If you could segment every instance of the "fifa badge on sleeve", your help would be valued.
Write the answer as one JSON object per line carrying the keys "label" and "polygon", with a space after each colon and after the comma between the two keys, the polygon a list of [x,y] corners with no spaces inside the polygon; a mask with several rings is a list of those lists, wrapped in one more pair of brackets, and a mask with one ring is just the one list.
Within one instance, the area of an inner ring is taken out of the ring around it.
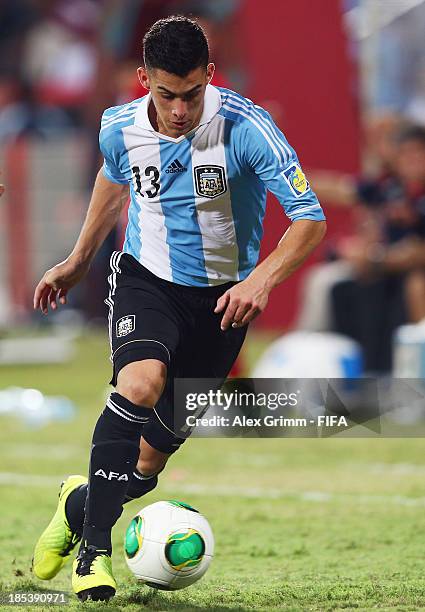
{"label": "fifa badge on sleeve", "polygon": [[294,162],[286,169],[281,173],[285,180],[289,186],[291,191],[296,197],[300,197],[307,192],[311,188],[299,164]]}

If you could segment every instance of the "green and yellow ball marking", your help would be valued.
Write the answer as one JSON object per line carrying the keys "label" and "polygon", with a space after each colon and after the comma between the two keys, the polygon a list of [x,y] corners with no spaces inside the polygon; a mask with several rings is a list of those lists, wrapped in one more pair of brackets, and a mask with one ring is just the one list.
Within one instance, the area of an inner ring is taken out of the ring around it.
{"label": "green and yellow ball marking", "polygon": [[143,520],[141,516],[137,515],[137,516],[133,518],[128,527],[126,531],[124,545],[125,552],[126,556],[130,559],[134,557],[141,548],[143,540],[142,531],[143,524]]}
{"label": "green and yellow ball marking", "polygon": [[205,552],[205,542],[199,533],[193,529],[190,529],[186,532],[172,534],[168,539],[165,548],[165,556],[167,560],[174,569],[179,570],[183,568],[196,567],[201,561]]}
{"label": "green and yellow ball marking", "polygon": [[198,513],[199,513],[199,511],[195,509],[195,508],[184,502],[183,502],[176,500],[169,500],[168,504],[169,503],[175,506],[192,511]]}

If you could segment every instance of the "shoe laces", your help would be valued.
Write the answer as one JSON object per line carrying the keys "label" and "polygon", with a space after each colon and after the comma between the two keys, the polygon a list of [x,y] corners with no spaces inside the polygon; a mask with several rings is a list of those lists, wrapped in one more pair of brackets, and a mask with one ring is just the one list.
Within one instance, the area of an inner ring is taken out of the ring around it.
{"label": "shoe laces", "polygon": [[82,548],[77,558],[78,564],[77,563],[76,573],[80,576],[84,576],[89,575],[94,573],[91,571],[93,562],[98,556],[103,555],[107,555],[107,550],[101,550],[92,545],[89,545]]}

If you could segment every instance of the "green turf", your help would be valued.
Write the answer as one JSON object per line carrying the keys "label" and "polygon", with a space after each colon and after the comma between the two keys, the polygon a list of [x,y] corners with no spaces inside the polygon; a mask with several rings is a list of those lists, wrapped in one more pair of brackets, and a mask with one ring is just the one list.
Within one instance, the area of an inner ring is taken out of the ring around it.
{"label": "green turf", "polygon": [[[86,609],[131,610],[325,610],[348,609],[417,610],[425,607],[424,555],[425,464],[422,439],[280,439],[190,440],[173,458],[161,477],[159,487],[143,500],[128,505],[115,529],[114,571],[120,587],[116,597],[106,608],[101,604],[87,604]],[[70,565],[49,584],[36,580],[29,570],[34,541],[49,519],[56,505],[58,485],[65,474],[86,472],[91,431],[106,394],[109,371],[107,342],[103,336],[90,334],[78,342],[78,353],[71,365],[3,368],[0,372],[0,389],[12,385],[38,388],[47,393],[68,395],[79,405],[75,420],[31,431],[18,419],[0,416],[0,475],[1,513],[0,579],[2,591],[70,590]],[[176,593],[158,592],[138,584],[127,571],[120,544],[129,519],[142,505],[162,499],[179,499],[193,505],[207,516],[215,533],[216,553],[211,568],[198,584]],[[248,355],[257,353],[261,341],[251,339]],[[70,607],[81,606],[71,593]],[[20,610],[38,608],[19,606]]]}

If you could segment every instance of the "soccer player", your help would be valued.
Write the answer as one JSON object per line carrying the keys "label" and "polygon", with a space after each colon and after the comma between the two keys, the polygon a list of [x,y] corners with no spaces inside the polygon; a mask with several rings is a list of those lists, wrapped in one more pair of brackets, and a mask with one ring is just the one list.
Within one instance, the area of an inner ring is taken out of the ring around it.
{"label": "soccer player", "polygon": [[[149,94],[126,105],[106,109],[101,120],[100,145],[105,161],[97,176],[87,216],[75,246],[68,258],[47,271],[35,290],[34,307],[45,313],[65,303],[68,290],[84,277],[97,250],[117,220],[130,190],[131,202],[123,251],[112,253],[108,303],[113,390],[94,428],[88,479],[72,475],[62,484],[57,511],[35,546],[33,572],[43,580],[55,576],[80,540],[81,544],[72,572],[72,588],[80,599],[106,600],[115,594],[116,587],[111,564],[111,530],[122,512],[122,504],[153,490],[169,457],[185,442],[173,430],[173,377],[225,378],[240,351],[249,322],[265,309],[271,290],[289,276],[319,243],[325,232],[324,214],[302,171],[295,153],[267,112],[235,92],[210,85],[215,66],[209,62],[207,38],[200,26],[191,19],[175,16],[156,22],[144,37],[144,66],[138,69],[138,78]],[[277,195],[292,224],[271,254],[257,267],[267,189]]]}

